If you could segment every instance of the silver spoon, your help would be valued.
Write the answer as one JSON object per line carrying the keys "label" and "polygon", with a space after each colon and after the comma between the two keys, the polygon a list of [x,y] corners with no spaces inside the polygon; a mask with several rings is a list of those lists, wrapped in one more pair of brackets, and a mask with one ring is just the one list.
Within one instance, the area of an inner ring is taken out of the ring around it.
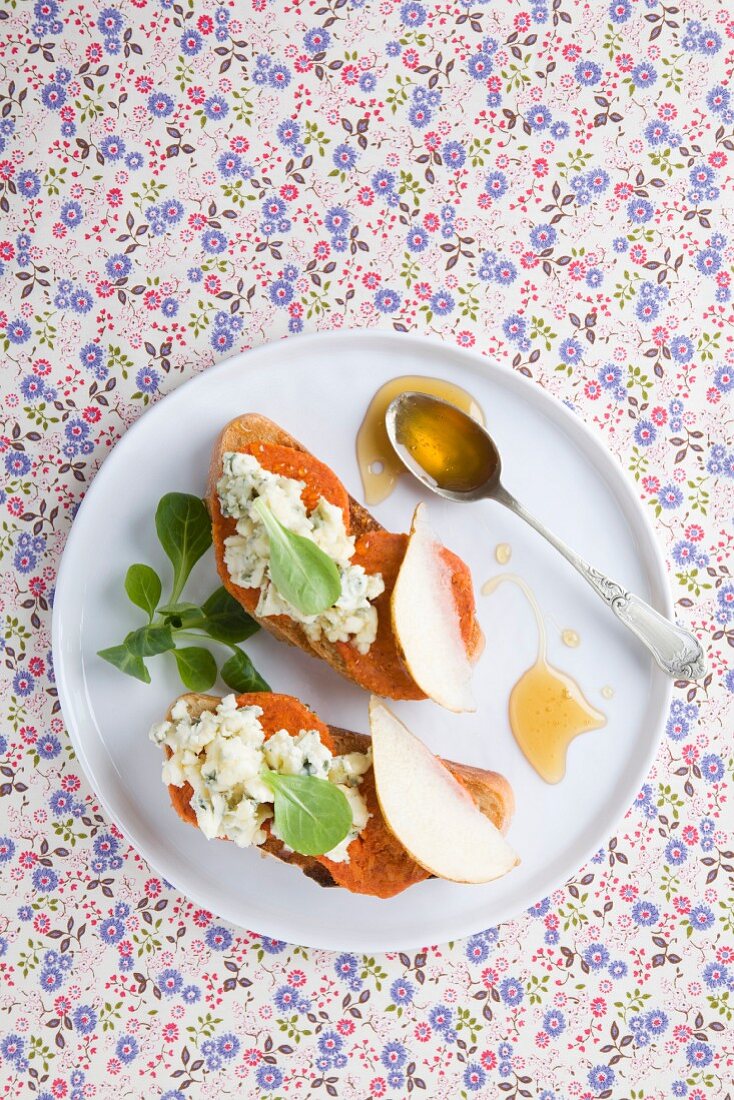
{"label": "silver spoon", "polygon": [[703,677],[706,667],[703,647],[691,633],[665,618],[647,603],[590,565],[527,511],[501,484],[501,458],[495,443],[485,429],[468,415],[444,400],[411,390],[395,398],[386,409],[385,422],[389,439],[400,460],[423,485],[444,498],[463,503],[493,498],[523,519],[548,541],[585,579],[625,626],[629,628],[650,651],[660,668],[670,676],[690,681]]}

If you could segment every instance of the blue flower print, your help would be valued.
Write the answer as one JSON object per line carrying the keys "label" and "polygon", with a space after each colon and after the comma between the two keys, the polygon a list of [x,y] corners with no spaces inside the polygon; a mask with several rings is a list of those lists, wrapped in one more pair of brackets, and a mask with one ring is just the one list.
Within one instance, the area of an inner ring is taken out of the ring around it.
{"label": "blue flower print", "polygon": [[570,338],[563,341],[559,348],[559,355],[563,363],[570,365],[581,361],[582,349],[580,343],[574,339]]}
{"label": "blue flower print", "polygon": [[[132,262],[129,256],[123,253],[118,253],[110,256],[105,264],[105,270],[109,278],[113,280],[117,280],[127,277],[132,269]],[[89,345],[89,347],[98,347],[95,345]],[[98,349],[100,353],[101,358],[101,349]]]}
{"label": "blue flower print", "polygon": [[114,162],[123,158],[126,151],[126,144],[124,140],[116,135],[112,135],[103,138],[99,145],[99,152],[105,159]]}
{"label": "blue flower print", "polygon": [[134,1037],[128,1034],[123,1034],[118,1040],[115,1048],[117,1056],[123,1064],[128,1064],[135,1060],[139,1052],[139,1047],[137,1042]]}
{"label": "blue flower print", "polygon": [[[208,947],[213,950],[224,951],[228,950],[232,946],[233,938],[231,932],[222,926],[217,925],[213,925],[206,931],[205,940]],[[268,950],[263,940],[263,949]],[[269,941],[272,943],[277,941]]]}
{"label": "blue flower print", "polygon": [[566,1023],[564,1015],[560,1010],[552,1009],[545,1013],[543,1020],[543,1028],[551,1037],[555,1037],[563,1032],[566,1027]]}
{"label": "blue flower print", "polygon": [[207,119],[214,121],[219,121],[225,118],[229,112],[229,106],[226,100],[220,95],[213,95],[206,99],[203,108],[204,113]]}
{"label": "blue flower print", "polygon": [[710,1064],[713,1059],[713,1052],[709,1044],[698,1040],[688,1044],[686,1051],[686,1057],[689,1065],[698,1068],[702,1068]]}
{"label": "blue flower print", "polygon": [[136,384],[140,393],[149,395],[157,391],[160,383],[160,375],[152,368],[141,368],[136,375]]}
{"label": "blue flower print", "polygon": [[256,1074],[256,1080],[259,1087],[268,1091],[272,1091],[277,1089],[281,1086],[283,1078],[282,1071],[276,1066],[268,1064],[264,1064],[258,1067]]}
{"label": "blue flower print", "polygon": [[335,147],[332,158],[334,164],[337,168],[345,171],[353,168],[357,161],[358,157],[358,153],[356,149],[346,143],[341,143]]}
{"label": "blue flower print", "polygon": [[632,80],[636,88],[641,89],[646,89],[653,86],[656,82],[657,78],[657,73],[654,67],[648,62],[644,62],[634,67],[631,73]]}
{"label": "blue flower print", "polygon": [[426,16],[426,11],[422,4],[418,3],[417,0],[408,0],[408,2],[404,3],[400,10],[401,20],[406,26],[413,27],[419,27],[425,22]]}
{"label": "blue flower print", "polygon": [[499,990],[501,998],[504,1003],[513,1007],[521,1003],[524,998],[524,991],[521,983],[512,978],[505,978],[500,984]]}
{"label": "blue flower print", "polygon": [[174,101],[170,95],[164,92],[156,91],[149,96],[148,103],[148,109],[155,118],[165,118],[173,114],[175,107]]}
{"label": "blue flower print", "polygon": [[485,191],[492,197],[496,199],[500,198],[506,193],[508,185],[506,175],[501,171],[494,171],[487,176],[485,182]]}
{"label": "blue flower print", "polygon": [[412,1003],[414,995],[414,987],[412,983],[406,979],[396,979],[392,984],[390,988],[390,995],[393,1002],[397,1005],[404,1005]]}
{"label": "blue flower print", "polygon": [[545,224],[541,224],[534,227],[530,233],[530,243],[533,248],[540,251],[552,247],[558,237],[556,231],[552,226]]}
{"label": "blue flower print", "polygon": [[641,224],[649,220],[653,215],[654,209],[651,203],[647,199],[636,198],[628,204],[627,212],[630,220],[635,224]]}
{"label": "blue flower print", "polygon": [[401,297],[398,292],[387,288],[382,288],[376,293],[375,300],[375,305],[379,312],[387,314],[395,312],[400,308],[401,302]]}
{"label": "blue flower print", "polygon": [[328,30],[324,28],[313,28],[306,32],[304,36],[304,45],[308,53],[312,55],[320,54],[329,48],[331,41],[331,36]]}
{"label": "blue flower print", "polygon": [[16,319],[7,323],[5,336],[10,343],[18,345],[25,343],[29,338],[31,334],[30,326],[24,320]]}
{"label": "blue flower print", "polygon": [[600,81],[602,69],[595,61],[579,61],[575,70],[575,76],[577,81],[583,86],[592,86]]}
{"label": "blue flower print", "polygon": [[643,419],[637,422],[634,432],[634,438],[638,446],[648,447],[655,441],[657,433],[655,428],[651,421]]}
{"label": "blue flower print", "polygon": [[386,1044],[380,1057],[383,1064],[387,1069],[400,1069],[407,1061],[407,1053],[405,1048],[401,1042],[394,1041]]}
{"label": "blue flower print", "polygon": [[463,1079],[465,1087],[470,1091],[477,1091],[482,1088],[486,1081],[486,1074],[480,1064],[475,1062],[469,1062],[464,1070]]}
{"label": "blue flower print", "polygon": [[228,246],[228,239],[219,229],[208,229],[202,235],[202,246],[206,252],[216,255],[225,251]]}
{"label": "blue flower print", "polygon": [[681,490],[677,485],[670,484],[661,487],[658,494],[658,502],[661,508],[668,510],[673,510],[680,506],[683,500],[683,494]]}
{"label": "blue flower print", "polygon": [[439,1004],[430,1010],[428,1017],[430,1025],[437,1031],[444,1032],[451,1028],[453,1021],[453,1010],[441,1004]]}
{"label": "blue flower print", "polygon": [[609,953],[606,947],[600,943],[593,943],[585,949],[583,956],[584,960],[591,970],[599,970],[606,966],[609,960]]}
{"label": "blue flower print", "polygon": [[602,1065],[597,1065],[588,1074],[588,1081],[592,1088],[598,1091],[603,1091],[609,1088],[614,1082],[616,1076],[614,1071],[611,1067]]}
{"label": "blue flower print", "polygon": [[443,162],[448,167],[454,169],[460,169],[464,164],[466,160],[466,153],[463,146],[457,141],[452,140],[444,143],[441,152]]}
{"label": "blue flower print", "polygon": [[634,903],[631,914],[634,921],[641,926],[648,927],[655,925],[659,917],[659,911],[653,903],[644,900],[640,900]]}
{"label": "blue flower print", "polygon": [[455,301],[452,295],[446,290],[442,288],[436,291],[430,299],[429,304],[431,309],[436,316],[446,316],[452,312],[455,307]]}
{"label": "blue flower print", "polygon": [[90,1034],[96,1027],[98,1018],[95,1010],[91,1006],[84,1004],[80,1004],[75,1009],[72,1016],[72,1021],[75,1028],[80,1034],[85,1035]]}
{"label": "blue flower print", "polygon": [[182,53],[186,56],[195,56],[201,51],[203,44],[202,36],[195,29],[190,29],[183,34],[180,40],[180,45]]}

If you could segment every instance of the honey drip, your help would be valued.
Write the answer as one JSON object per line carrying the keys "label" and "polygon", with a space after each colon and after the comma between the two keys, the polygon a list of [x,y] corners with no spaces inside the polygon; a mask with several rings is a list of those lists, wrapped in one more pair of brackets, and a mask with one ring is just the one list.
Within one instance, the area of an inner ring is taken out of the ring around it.
{"label": "honey drip", "polygon": [[607,685],[601,689],[601,694],[604,699],[608,700],[614,697],[614,690],[611,686]]}
{"label": "honey drip", "polygon": [[[485,420],[481,407],[467,391],[452,383],[439,379],[421,376],[405,375],[390,380],[377,390],[371,401],[358,432],[356,446],[358,463],[364,491],[365,502],[369,505],[378,504],[389,496],[397,480],[406,471],[390,445],[385,426],[385,413],[389,404],[394,398],[407,391],[416,391],[444,399],[463,411],[484,426]],[[423,445],[428,446],[435,452],[436,441],[435,436],[430,440],[424,438]],[[440,456],[434,453],[430,463],[426,468],[430,470]],[[420,432],[420,424],[415,426]]]}
{"label": "honey drip", "polygon": [[495,558],[498,563],[505,566],[510,560],[512,555],[512,549],[509,543],[500,543],[495,548]]}
{"label": "honey drip", "polygon": [[580,644],[580,635],[574,630],[566,627],[561,634],[561,639],[564,645],[570,648],[577,648]]}
{"label": "honey drip", "polygon": [[509,702],[509,721],[514,736],[521,750],[530,764],[547,783],[557,783],[565,776],[568,745],[578,735],[604,726],[607,718],[588,702],[577,683],[565,673],[551,666],[547,659],[547,639],[542,614],[532,591],[522,578],[513,574],[500,574],[487,581],[482,589],[482,595],[490,595],[503,582],[515,583],[521,590],[533,609],[538,631],[538,654],[536,662],[524,672],[512,689]]}

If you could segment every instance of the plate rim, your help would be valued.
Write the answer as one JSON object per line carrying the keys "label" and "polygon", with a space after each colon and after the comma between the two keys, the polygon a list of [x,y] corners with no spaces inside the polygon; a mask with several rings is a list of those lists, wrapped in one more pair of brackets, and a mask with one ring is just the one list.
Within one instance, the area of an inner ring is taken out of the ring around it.
{"label": "plate rim", "polygon": [[[314,344],[334,344],[364,338],[395,343],[406,342],[467,361],[467,365],[480,366],[488,373],[500,376],[499,383],[525,395],[557,424],[573,424],[600,459],[600,473],[610,470],[604,481],[625,500],[647,536],[644,559],[649,575],[652,605],[669,619],[674,619],[674,606],[663,553],[652,523],[627,476],[594,430],[560,399],[541,384],[477,350],[458,347],[429,335],[378,328],[347,328],[281,338],[240,351],[199,371],[145,410],[123,434],[96,469],[69,528],[57,569],[52,618],[52,650],[57,691],[65,725],[81,768],[111,823],[116,825],[140,855],[180,893],[243,930],[253,932],[226,904],[221,910],[194,886],[160,869],[157,857],[150,858],[148,844],[139,842],[133,825],[119,823],[97,781],[95,770],[87,756],[76,723],[77,715],[63,657],[61,620],[65,602],[66,579],[72,570],[78,530],[78,516],[96,494],[101,470],[111,462],[123,462],[141,426],[165,403],[173,403],[181,393],[205,384],[216,374],[224,374],[239,365],[249,370],[261,364],[248,365],[250,358],[275,356],[286,344],[290,350]],[[293,940],[288,919],[274,915],[271,929],[256,933],[314,949],[369,953],[416,949],[426,946],[425,935],[409,935],[386,947],[383,939],[361,936],[356,947],[354,939],[307,935],[307,942]],[[660,694],[659,710],[649,748],[633,771],[634,787],[631,782],[623,789],[625,809],[602,818],[605,835],[613,831],[629,809],[642,782],[649,773],[657,755],[672,694],[673,682],[656,667],[653,662],[651,692]],[[521,916],[524,910],[507,903],[493,915],[493,926]],[[462,926],[438,943],[465,938],[482,930],[473,926]],[[560,887],[574,872],[574,868],[563,868],[563,878],[547,888],[549,892]],[[598,849],[598,842],[587,849],[576,869],[581,869]]]}

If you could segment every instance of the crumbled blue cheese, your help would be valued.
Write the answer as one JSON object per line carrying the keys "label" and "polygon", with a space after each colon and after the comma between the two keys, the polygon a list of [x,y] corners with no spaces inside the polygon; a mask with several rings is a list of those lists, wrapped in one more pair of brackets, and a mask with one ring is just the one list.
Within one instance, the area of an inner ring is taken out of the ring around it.
{"label": "crumbled blue cheese", "polygon": [[[268,835],[262,826],[273,817],[273,793],[260,777],[267,769],[286,775],[310,775],[329,780],[345,793],[352,810],[352,826],[346,838],[326,856],[336,862],[349,862],[348,847],[366,825],[369,816],[365,801],[358,789],[361,778],[371,765],[371,753],[352,753],[337,757],[325,746],[316,730],[302,730],[294,734],[282,729],[266,740],[260,720],[263,710],[257,705],[237,707],[235,696],[230,694],[220,702],[215,711],[205,711],[197,718],[191,718],[186,700],[178,700],[171,713],[171,720],[152,726],[149,738],[158,745],[168,747],[172,754],[162,765],[163,783],[182,787],[187,781],[193,789],[191,801],[200,829],[209,838],[228,838],[241,847],[262,844]],[[271,831],[277,836],[276,828],[271,823]]]}
{"label": "crumbled blue cheese", "polygon": [[[330,642],[349,641],[363,654],[368,652],[377,632],[377,611],[371,602],[385,590],[381,574],[367,574],[363,567],[351,562],[355,547],[355,538],[346,532],[342,510],[322,497],[313,511],[308,513],[301,497],[305,482],[276,474],[263,468],[253,455],[228,452],[223,457],[223,474],[216,486],[223,513],[236,520],[237,534],[225,539],[225,562],[231,578],[238,586],[261,588],[256,612],[258,616],[286,615],[300,623],[311,640],[324,638]],[[312,539],[337,565],[341,580],[341,593],[334,606],[317,615],[304,615],[283,598],[272,583],[269,574],[269,544],[265,528],[253,505],[258,497],[262,498],[279,522],[293,532]]]}

